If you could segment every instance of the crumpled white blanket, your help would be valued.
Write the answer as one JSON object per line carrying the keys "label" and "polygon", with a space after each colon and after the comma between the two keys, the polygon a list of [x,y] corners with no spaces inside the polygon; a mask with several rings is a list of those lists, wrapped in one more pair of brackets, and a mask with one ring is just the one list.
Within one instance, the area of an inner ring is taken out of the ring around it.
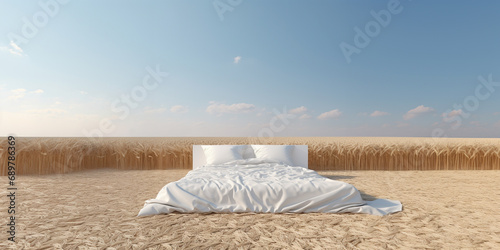
{"label": "crumpled white blanket", "polygon": [[317,172],[301,167],[290,166],[258,159],[250,159],[231,162],[221,165],[206,166],[189,172],[185,177],[177,181],[169,183],[161,189],[156,198],[147,200],[137,216],[143,216],[174,212],[189,213],[223,213],[244,212],[267,213],[309,213],[313,212],[330,213],[366,213],[380,216],[401,211],[403,206],[399,201],[383,199],[368,201],[363,200],[359,192],[353,185],[321,176]]}

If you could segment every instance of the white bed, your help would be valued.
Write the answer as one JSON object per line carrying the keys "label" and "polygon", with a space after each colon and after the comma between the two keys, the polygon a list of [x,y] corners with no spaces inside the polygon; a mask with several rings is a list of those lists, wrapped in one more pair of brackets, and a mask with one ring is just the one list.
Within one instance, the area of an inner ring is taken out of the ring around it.
{"label": "white bed", "polygon": [[187,213],[225,213],[244,212],[267,213],[308,213],[312,212],[333,213],[362,213],[378,215],[384,215],[401,211],[403,207],[399,201],[383,199],[371,201],[364,201],[356,188],[348,183],[332,180],[322,176],[312,170],[308,169],[307,145],[193,145],[193,169],[183,178],[177,181],[169,183],[162,188],[155,199],[147,200],[137,216],[142,216],[176,212]]}
{"label": "white bed", "polygon": [[[308,168],[308,145],[290,145],[294,148],[293,150],[293,154],[291,155],[292,159],[296,165]],[[205,155],[203,151],[202,146],[208,146],[206,145],[193,145],[193,170],[203,166],[207,163],[206,160]],[[249,158],[253,156],[251,152],[251,145],[242,145],[246,149],[244,155]]]}

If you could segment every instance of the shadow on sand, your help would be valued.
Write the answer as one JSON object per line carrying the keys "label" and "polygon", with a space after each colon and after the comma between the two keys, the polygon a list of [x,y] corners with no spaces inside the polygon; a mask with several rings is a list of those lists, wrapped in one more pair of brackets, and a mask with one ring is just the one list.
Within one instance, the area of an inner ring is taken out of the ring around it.
{"label": "shadow on sand", "polygon": [[[332,180],[341,181],[355,178],[355,176],[337,175],[323,175],[323,176]],[[360,190],[359,190],[363,199],[363,200],[372,201],[378,199],[377,197],[370,195]]]}
{"label": "shadow on sand", "polygon": [[337,180],[339,181],[347,179],[351,179],[355,178],[355,176],[351,176],[339,175],[322,175],[325,177],[333,180]]}

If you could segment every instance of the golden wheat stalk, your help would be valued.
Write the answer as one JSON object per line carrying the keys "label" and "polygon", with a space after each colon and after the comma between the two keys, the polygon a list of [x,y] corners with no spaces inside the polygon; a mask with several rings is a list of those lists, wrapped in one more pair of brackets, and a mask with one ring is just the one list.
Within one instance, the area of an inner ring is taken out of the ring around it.
{"label": "golden wheat stalk", "polygon": [[[418,138],[365,138],[321,137],[277,137],[266,140],[273,144],[309,145],[309,168],[316,170],[433,170],[500,170],[500,139]],[[18,137],[16,141],[16,172],[21,175],[38,174],[65,173],[87,169],[104,168],[129,169],[192,169],[192,145],[241,144],[256,144],[261,142],[260,138],[226,137],[215,138],[204,137],[185,138],[181,137],[155,138],[34,138]],[[7,175],[8,144],[6,138],[1,138],[0,143],[0,170],[2,175]]]}

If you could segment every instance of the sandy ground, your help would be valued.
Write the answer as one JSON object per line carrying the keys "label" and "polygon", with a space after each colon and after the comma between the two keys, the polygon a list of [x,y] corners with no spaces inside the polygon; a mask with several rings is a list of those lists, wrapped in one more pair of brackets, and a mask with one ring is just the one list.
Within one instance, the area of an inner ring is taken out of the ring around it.
{"label": "sandy ground", "polygon": [[160,249],[185,248],[189,249],[208,248],[286,248],[305,249],[322,248],[345,249],[357,248],[362,249],[440,248],[452,249],[461,248],[500,249],[500,171],[468,171],[388,172],[384,171],[352,172],[322,171],[321,175],[353,184],[363,193],[365,199],[384,198],[400,200],[404,206],[403,212],[383,217],[361,214],[174,214],[145,217],[136,217],[145,200],[156,196],[161,187],[184,176],[188,170],[151,170],[147,171],[102,169],[59,175],[29,176],[18,176],[17,206],[16,219],[17,231],[16,244],[7,242],[6,226],[7,216],[6,184],[2,188],[1,218],[2,228],[0,248],[36,249]]}

